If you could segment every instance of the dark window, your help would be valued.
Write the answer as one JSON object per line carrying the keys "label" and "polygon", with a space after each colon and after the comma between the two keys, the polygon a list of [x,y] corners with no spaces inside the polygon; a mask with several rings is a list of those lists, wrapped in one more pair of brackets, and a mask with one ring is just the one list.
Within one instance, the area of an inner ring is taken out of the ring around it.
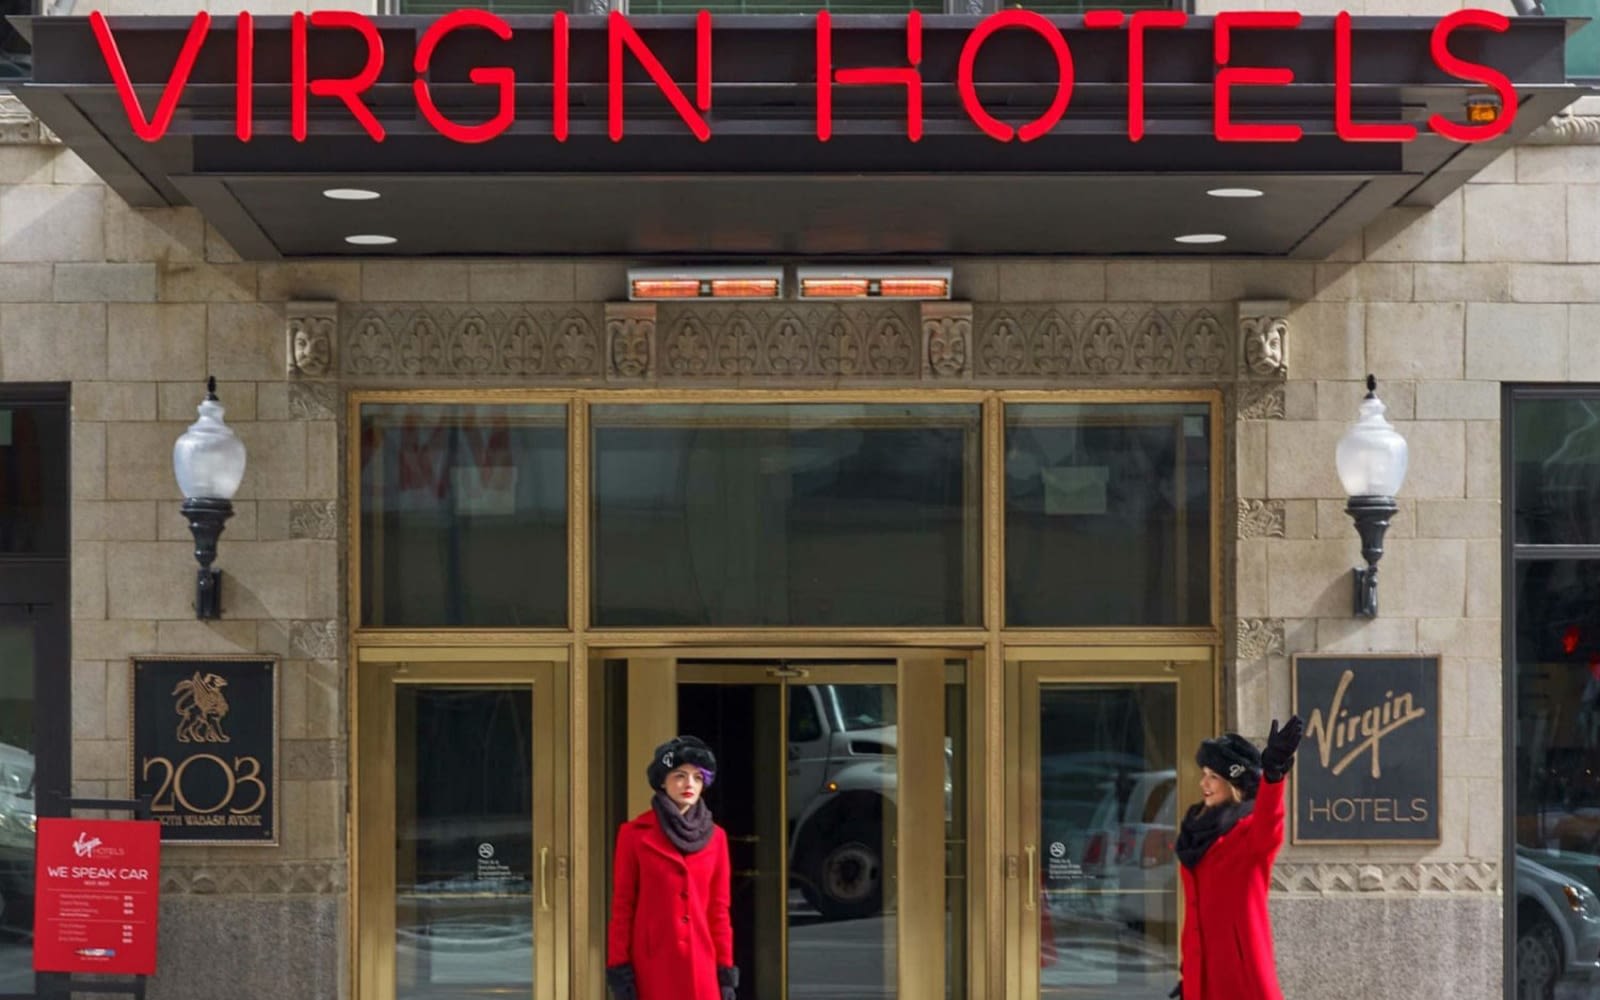
{"label": "dark window", "polygon": [[361,624],[372,627],[561,627],[567,621],[566,408],[560,405],[396,405],[361,406]]}
{"label": "dark window", "polygon": [[1514,763],[1508,789],[1510,891],[1507,895],[1508,954],[1519,996],[1575,996],[1590,989],[1581,975],[1600,949],[1600,874],[1600,516],[1600,387],[1583,389],[1512,389],[1505,408],[1506,659],[1513,680],[1507,692]]}
{"label": "dark window", "polygon": [[1207,403],[1171,404],[1017,404],[1006,406],[1006,625],[1014,627],[1199,626],[1211,622],[1211,414]]}
{"label": "dark window", "polygon": [[68,542],[66,520],[70,504],[68,471],[68,401],[66,388],[0,385],[0,997],[33,995],[35,985],[32,963],[34,833],[39,815],[59,815],[70,772],[70,711]]}
{"label": "dark window", "polygon": [[593,621],[600,626],[954,626],[980,623],[979,407],[963,405],[605,405],[593,407]]}
{"label": "dark window", "polygon": [[31,47],[11,21],[15,17],[34,16],[37,0],[0,0],[0,84],[8,80],[27,79],[32,76],[31,57]]}

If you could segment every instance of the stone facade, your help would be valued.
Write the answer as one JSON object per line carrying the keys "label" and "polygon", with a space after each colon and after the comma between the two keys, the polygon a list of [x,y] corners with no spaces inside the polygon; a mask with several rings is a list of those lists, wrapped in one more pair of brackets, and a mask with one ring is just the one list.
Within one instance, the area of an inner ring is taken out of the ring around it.
{"label": "stone facade", "polygon": [[[789,356],[780,350],[782,316],[751,317],[748,355],[737,331],[695,329],[692,312],[607,306],[625,297],[623,262],[242,262],[192,209],[131,210],[46,130],[0,113],[0,380],[72,382],[72,728],[75,795],[126,793],[130,654],[271,652],[282,657],[281,845],[273,850],[190,847],[166,852],[164,944],[171,954],[224,952],[251,972],[230,988],[236,998],[348,994],[345,803],[349,770],[343,399],[345,385],[677,383],[799,378],[824,385],[851,378],[1035,386],[1224,385],[1230,401],[1224,721],[1256,739],[1289,710],[1289,657],[1308,651],[1424,651],[1442,654],[1443,841],[1430,847],[1285,847],[1273,903],[1287,994],[1312,1000],[1367,994],[1488,998],[1501,996],[1503,810],[1500,382],[1600,380],[1600,131],[1587,116],[1552,125],[1433,209],[1394,209],[1327,261],[977,260],[956,263],[954,296],[971,307],[800,314],[796,330],[853,330]],[[194,563],[167,456],[197,406],[206,374],[217,376],[228,419],[249,448],[249,467],[222,542],[224,620],[196,622],[189,602]],[[1331,458],[1372,371],[1413,462],[1380,569],[1380,618],[1351,618],[1349,573],[1360,557]],[[1443,13],[1440,0],[1295,3],[1310,13]],[[198,972],[175,962],[151,989],[154,998],[214,996]],[[110,13],[157,13],[148,0],[97,4]],[[1171,343],[1143,353],[1138,339],[1153,330]],[[1374,969],[1436,970],[1397,981]],[[301,4],[249,4],[258,14]],[[1355,980],[1347,957],[1367,954]]]}

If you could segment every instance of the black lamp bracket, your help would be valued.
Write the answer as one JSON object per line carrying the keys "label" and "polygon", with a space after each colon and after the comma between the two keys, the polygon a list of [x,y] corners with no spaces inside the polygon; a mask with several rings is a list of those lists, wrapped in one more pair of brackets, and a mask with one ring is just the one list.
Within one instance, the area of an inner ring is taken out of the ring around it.
{"label": "black lamp bracket", "polygon": [[1354,569],[1354,614],[1360,617],[1375,618],[1378,612],[1377,587],[1377,564],[1383,554],[1383,540],[1392,518],[1398,511],[1398,504],[1393,496],[1355,496],[1348,499],[1346,511],[1355,523],[1362,545],[1362,555],[1368,566]]}
{"label": "black lamp bracket", "polygon": [[233,514],[231,501],[207,498],[188,498],[183,501],[180,508],[186,519],[195,541],[195,557],[199,565],[195,604],[197,619],[212,620],[221,617],[220,593],[221,571],[210,568],[216,557],[218,541],[226,522]]}

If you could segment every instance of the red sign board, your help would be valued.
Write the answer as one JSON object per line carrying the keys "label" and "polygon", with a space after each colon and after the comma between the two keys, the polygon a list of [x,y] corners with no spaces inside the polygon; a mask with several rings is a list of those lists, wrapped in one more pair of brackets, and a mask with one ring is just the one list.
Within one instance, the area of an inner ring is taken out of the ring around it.
{"label": "red sign board", "polygon": [[[980,19],[963,44],[955,81],[963,112],[977,128],[998,142],[1029,142],[1050,133],[1067,113],[1077,78],[1071,42],[1081,33],[1116,32],[1126,36],[1127,136],[1132,143],[1144,137],[1147,35],[1190,26],[1191,16],[1181,11],[1092,11],[1077,17],[1053,20],[1033,11],[1008,8]],[[567,13],[554,12],[547,31],[517,30],[495,13],[471,8],[452,11],[429,24],[421,35],[410,67],[416,110],[437,133],[460,143],[482,143],[502,135],[517,121],[517,85],[534,82],[550,84],[553,104],[548,129],[557,142],[569,137],[571,30]],[[373,141],[383,142],[387,132],[366,101],[367,93],[384,74],[387,57],[375,19],[353,11],[317,10],[290,15],[290,135],[301,143],[309,137],[311,99],[339,102]],[[1299,124],[1237,121],[1232,112],[1236,89],[1283,87],[1296,82],[1290,67],[1242,63],[1233,51],[1235,40],[1253,33],[1298,30],[1303,16],[1296,11],[1225,11],[1192,23],[1209,27],[1214,44],[1215,70],[1212,92],[1212,134],[1221,142],[1294,143],[1304,135]],[[695,18],[696,56],[691,98],[668,71],[627,16],[613,9],[607,16],[609,138],[620,142],[625,134],[623,67],[636,61],[687,128],[702,143],[712,138],[713,17],[702,9]],[[1429,38],[1432,63],[1445,75],[1494,92],[1501,109],[1482,123],[1466,124],[1435,113],[1425,123],[1427,130],[1462,144],[1490,141],[1510,128],[1519,104],[1513,81],[1496,68],[1467,60],[1479,32],[1507,32],[1511,19],[1494,11],[1462,8],[1439,18]],[[467,79],[497,95],[496,113],[486,121],[462,122],[445,115],[433,97],[429,72],[434,53],[444,38],[457,31],[488,32],[512,50],[533,41],[550,52],[553,70],[547,80],[521,80],[511,65],[476,66]],[[923,130],[923,16],[913,9],[904,16],[905,61],[896,65],[840,66],[834,62],[832,16],[825,9],[817,14],[813,53],[816,70],[816,139],[827,142],[833,134],[833,93],[837,87],[885,87],[904,91],[907,141],[920,141]],[[1053,57],[1057,70],[1057,96],[1041,117],[1021,123],[1002,121],[983,103],[975,68],[984,43],[1001,31],[1026,32]],[[92,30],[135,136],[152,143],[165,136],[213,24],[209,12],[196,13],[153,108],[140,99],[107,17],[96,10],[89,15]],[[1410,142],[1422,133],[1410,122],[1363,122],[1354,119],[1352,15],[1338,13],[1332,53],[1337,78],[1331,100],[1338,138],[1347,142]],[[253,15],[243,12],[231,19],[235,70],[235,135],[243,143],[254,136],[255,32]],[[361,71],[350,77],[311,76],[308,52],[329,34],[342,32],[358,35],[366,55]]]}
{"label": "red sign board", "polygon": [[41,818],[37,825],[37,841],[34,970],[44,972],[151,975],[155,972],[159,883],[160,824],[152,821],[79,820],[62,818]]}

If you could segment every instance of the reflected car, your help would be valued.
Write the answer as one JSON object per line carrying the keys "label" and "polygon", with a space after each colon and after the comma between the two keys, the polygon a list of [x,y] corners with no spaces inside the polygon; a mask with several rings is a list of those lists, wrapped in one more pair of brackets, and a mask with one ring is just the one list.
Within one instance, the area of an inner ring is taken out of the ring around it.
{"label": "reflected car", "polygon": [[35,836],[37,821],[34,793],[34,758],[31,753],[12,745],[0,743],[0,926],[26,931],[32,929],[33,915]]}
{"label": "reflected car", "polygon": [[1517,901],[1516,974],[1516,1000],[1553,1000],[1557,984],[1564,980],[1593,981],[1600,976],[1600,898],[1583,883],[1537,862],[1519,851],[1515,860],[1515,889]]}

